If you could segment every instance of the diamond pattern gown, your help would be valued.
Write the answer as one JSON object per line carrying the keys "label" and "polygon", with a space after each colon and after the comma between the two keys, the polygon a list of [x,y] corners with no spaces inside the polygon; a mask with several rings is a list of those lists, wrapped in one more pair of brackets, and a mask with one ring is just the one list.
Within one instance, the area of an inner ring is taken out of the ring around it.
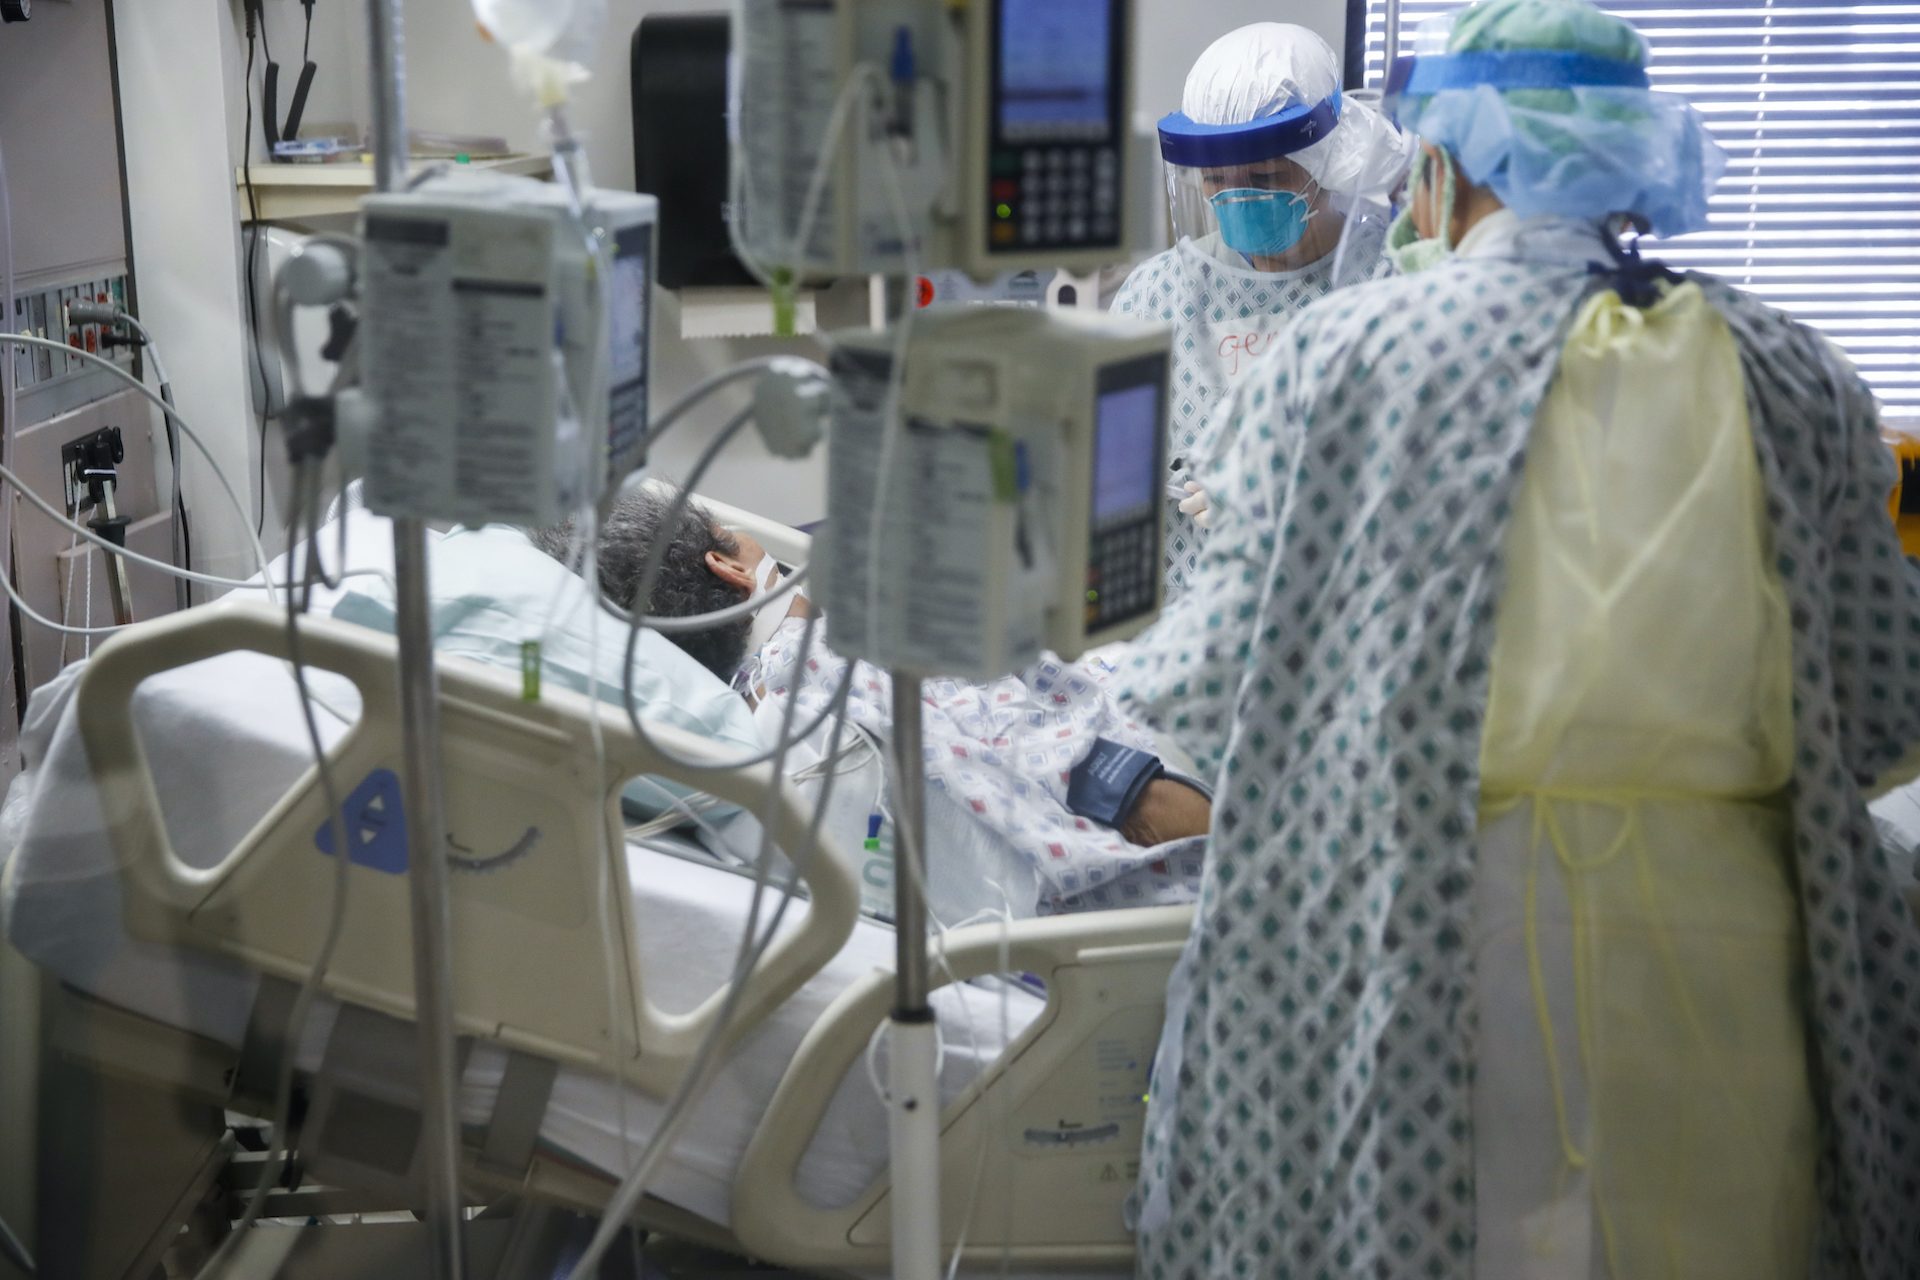
{"label": "diamond pattern gown", "polygon": [[[1473,913],[1481,742],[1505,536],[1531,430],[1574,312],[1594,286],[1585,266],[1513,255],[1456,259],[1425,273],[1346,289],[1307,309],[1234,394],[1205,474],[1216,517],[1189,584],[1115,678],[1132,707],[1217,773],[1215,824],[1193,930],[1169,989],[1168,1035],[1156,1064],[1138,1200],[1141,1273],[1153,1277],[1469,1277],[1475,1252]],[[1807,960],[1809,1051],[1818,1120],[1820,1217],[1811,1276],[1903,1280],[1920,1275],[1920,929],[1897,892],[1862,796],[1920,740],[1920,567],[1903,558],[1885,508],[1893,477],[1870,394],[1811,331],[1733,289],[1702,280],[1738,347],[1777,566],[1791,615],[1793,678],[1792,850]]]}
{"label": "diamond pattern gown", "polygon": [[[1219,446],[1214,413],[1275,341],[1276,335],[1301,309],[1333,291],[1333,253],[1295,272],[1266,273],[1225,262],[1217,234],[1200,243],[1187,239],[1141,264],[1128,277],[1113,301],[1111,311],[1174,326],[1173,381],[1170,391],[1169,480],[1177,484],[1195,478]],[[1206,530],[1169,502],[1165,517],[1167,597],[1177,597],[1195,572]],[[1383,258],[1375,272],[1382,275],[1390,268]]]}

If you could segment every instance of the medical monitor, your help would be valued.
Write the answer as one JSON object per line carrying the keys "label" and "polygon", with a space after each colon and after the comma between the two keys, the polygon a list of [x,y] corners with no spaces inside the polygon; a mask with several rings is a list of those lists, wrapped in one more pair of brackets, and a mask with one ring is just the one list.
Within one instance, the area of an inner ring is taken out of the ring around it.
{"label": "medical monitor", "polygon": [[1126,44],[1129,19],[1127,0],[991,0],[988,50],[991,60],[986,109],[988,182],[976,198],[984,199],[984,252],[990,257],[1121,248],[1127,101]]}

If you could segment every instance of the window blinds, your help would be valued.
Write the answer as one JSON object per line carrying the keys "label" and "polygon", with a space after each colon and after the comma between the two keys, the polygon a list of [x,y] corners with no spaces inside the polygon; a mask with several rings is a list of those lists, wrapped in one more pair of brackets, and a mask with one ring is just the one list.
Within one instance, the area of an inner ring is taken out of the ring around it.
{"label": "window blinds", "polygon": [[[1881,400],[1888,418],[1920,425],[1920,3],[1816,0],[1609,0],[1602,7],[1635,23],[1653,48],[1649,71],[1656,88],[1685,96],[1700,110],[1728,155],[1729,166],[1712,199],[1710,228],[1656,247],[1663,261],[1717,274],[1820,328],[1849,353]],[[1384,0],[1367,0],[1367,84],[1382,84]],[[1402,51],[1420,23],[1461,7],[1432,0],[1401,0]]]}

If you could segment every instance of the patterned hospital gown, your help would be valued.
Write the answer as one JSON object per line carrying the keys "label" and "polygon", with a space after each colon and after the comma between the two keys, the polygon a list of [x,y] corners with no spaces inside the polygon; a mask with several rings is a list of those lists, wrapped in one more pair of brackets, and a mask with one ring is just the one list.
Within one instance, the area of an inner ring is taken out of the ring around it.
{"label": "patterned hospital gown", "polygon": [[[1145,848],[1128,843],[1117,831],[1068,812],[1065,805],[1069,771],[1089,755],[1097,736],[1153,752],[1153,735],[1125,717],[1091,674],[1077,666],[1047,657],[1019,675],[984,683],[928,678],[922,685],[923,770],[928,788],[944,792],[996,839],[1004,841],[1034,870],[1042,893],[1034,907],[1039,915],[1192,902],[1198,882],[1206,839],[1196,838]],[[828,707],[846,671],[846,662],[816,644],[796,673],[803,627],[790,621],[762,648],[757,679],[775,699],[797,694],[802,723]],[[884,742],[892,735],[891,685],[887,674],[863,662],[855,664],[847,718]]]}
{"label": "patterned hospital gown", "polygon": [[[1143,641],[1126,679],[1136,706],[1219,770],[1214,833],[1194,929],[1169,990],[1169,1037],[1156,1068],[1140,1192],[1140,1266],[1148,1277],[1468,1277],[1474,1255],[1472,922],[1481,728],[1510,500],[1565,329],[1589,283],[1584,270],[1483,257],[1342,292],[1308,311],[1233,404],[1231,447],[1210,472],[1217,518],[1196,582]],[[1870,395],[1815,335],[1743,294],[1703,281],[1739,345],[1777,556],[1793,619],[1796,765],[1791,790],[1821,1144],[1821,1224],[1812,1276],[1904,1280],[1920,1275],[1920,929],[1898,895],[1861,794],[1920,740],[1920,569],[1903,559],[1885,509],[1892,476]]]}
{"label": "patterned hospital gown", "polygon": [[[1273,342],[1277,334],[1300,310],[1333,290],[1334,254],[1295,272],[1265,273],[1221,260],[1217,234],[1199,245],[1188,238],[1141,264],[1127,278],[1111,304],[1113,313],[1160,321],[1174,327],[1174,362],[1167,455],[1170,480],[1178,484],[1196,477],[1219,446],[1215,412]],[[1164,519],[1168,599],[1178,596],[1196,571],[1205,529],[1170,502]],[[1383,258],[1374,274],[1384,275],[1390,268]]]}

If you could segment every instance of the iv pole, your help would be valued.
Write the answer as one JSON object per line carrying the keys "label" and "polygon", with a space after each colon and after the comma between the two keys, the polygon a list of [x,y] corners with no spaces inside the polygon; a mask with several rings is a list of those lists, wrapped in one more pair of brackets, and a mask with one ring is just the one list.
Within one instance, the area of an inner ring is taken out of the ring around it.
{"label": "iv pole", "polygon": [[[458,1182],[458,1141],[447,871],[437,689],[429,620],[426,527],[421,519],[393,519],[399,683],[404,730],[403,800],[406,814],[411,927],[421,1087],[421,1144],[432,1277],[436,1280],[459,1280],[463,1276],[462,1213]],[[400,0],[368,0],[375,191],[403,190],[407,181],[408,149],[404,112],[404,57]]]}
{"label": "iv pole", "polygon": [[896,781],[895,900],[896,956],[895,1000],[889,1030],[890,1221],[893,1280],[937,1280],[941,1272],[938,1055],[938,1025],[930,1004],[927,908],[923,893],[925,871],[924,776],[922,754],[922,689],[919,674],[896,669],[890,672]]}

